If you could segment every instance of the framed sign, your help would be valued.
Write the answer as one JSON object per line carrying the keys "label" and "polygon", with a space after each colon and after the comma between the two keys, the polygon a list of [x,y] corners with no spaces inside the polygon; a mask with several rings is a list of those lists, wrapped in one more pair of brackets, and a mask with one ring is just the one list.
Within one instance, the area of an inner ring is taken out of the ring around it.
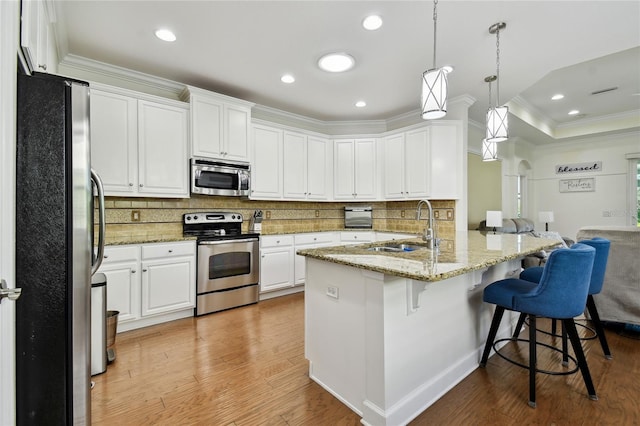
{"label": "framed sign", "polygon": [[602,161],[596,161],[594,162],[556,165],[555,169],[557,174],[579,173],[594,172],[602,172]]}
{"label": "framed sign", "polygon": [[559,181],[559,190],[561,193],[574,192],[595,192],[595,178],[582,178],[580,179],[563,179]]}

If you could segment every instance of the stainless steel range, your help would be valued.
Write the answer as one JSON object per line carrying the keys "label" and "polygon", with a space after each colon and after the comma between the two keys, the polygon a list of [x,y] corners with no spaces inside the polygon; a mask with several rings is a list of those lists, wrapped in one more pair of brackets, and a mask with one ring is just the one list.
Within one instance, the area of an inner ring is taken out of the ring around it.
{"label": "stainless steel range", "polygon": [[184,214],[183,219],[183,235],[197,237],[197,292],[195,313],[197,316],[258,302],[259,296],[259,234],[251,233],[243,234],[241,229],[243,218],[241,214],[230,212],[201,212]]}

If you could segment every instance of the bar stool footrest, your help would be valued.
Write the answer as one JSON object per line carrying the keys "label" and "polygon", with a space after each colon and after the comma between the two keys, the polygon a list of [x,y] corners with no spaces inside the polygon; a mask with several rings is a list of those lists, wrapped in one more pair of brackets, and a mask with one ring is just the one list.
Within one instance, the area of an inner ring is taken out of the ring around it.
{"label": "bar stool footrest", "polygon": [[[504,338],[493,341],[493,348],[496,354],[505,360],[524,369],[529,369],[529,365],[524,364],[512,359],[501,353],[496,349],[496,345],[502,342],[524,342],[529,344],[529,339],[522,339]],[[567,354],[568,357],[574,365],[574,367],[566,371],[556,371],[540,369],[536,368],[536,372],[551,375],[568,375],[576,373],[579,369],[577,360],[572,356]],[[562,354],[562,350],[550,345],[540,342],[536,342],[536,345],[555,351]]]}

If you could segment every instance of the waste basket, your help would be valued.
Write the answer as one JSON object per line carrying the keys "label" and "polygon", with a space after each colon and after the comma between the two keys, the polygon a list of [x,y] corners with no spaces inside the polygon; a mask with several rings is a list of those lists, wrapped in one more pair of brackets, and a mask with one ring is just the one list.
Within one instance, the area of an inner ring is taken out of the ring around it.
{"label": "waste basket", "polygon": [[119,311],[111,310],[106,312],[107,329],[106,346],[107,348],[112,347],[115,343],[115,339],[117,331],[117,327]]}
{"label": "waste basket", "polygon": [[102,374],[106,369],[107,360],[106,341],[107,336],[106,327],[106,289],[107,279],[104,273],[95,273],[91,279],[91,375]]}

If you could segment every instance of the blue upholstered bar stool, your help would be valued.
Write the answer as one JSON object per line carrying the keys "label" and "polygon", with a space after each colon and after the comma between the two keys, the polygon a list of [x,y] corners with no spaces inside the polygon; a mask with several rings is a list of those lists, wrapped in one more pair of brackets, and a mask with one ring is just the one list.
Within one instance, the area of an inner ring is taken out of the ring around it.
{"label": "blue upholstered bar stool", "polygon": [[[600,293],[602,289],[606,270],[610,245],[610,241],[603,238],[596,237],[589,240],[578,241],[581,243],[594,247],[596,253],[590,283],[586,306],[592,321],[606,359],[611,359],[612,357],[594,300],[593,295]],[[543,267],[532,267],[524,270],[520,275],[520,279],[533,282],[539,282],[543,271]],[[517,339],[520,331],[525,320],[525,315],[521,314],[512,338]],[[563,332],[563,350],[566,355],[566,336]],[[567,362],[566,356],[563,362]]]}
{"label": "blue upholstered bar stool", "polygon": [[496,306],[489,333],[480,363],[480,367],[485,367],[505,310],[517,311],[529,315],[529,406],[536,407],[535,380],[537,369],[536,318],[541,317],[561,320],[570,340],[590,398],[597,401],[596,393],[573,318],[581,314],[586,304],[595,254],[595,248],[584,244],[576,243],[569,249],[557,249],[550,254],[544,267],[538,283],[515,278],[499,280],[487,286],[483,294],[483,300]]}

